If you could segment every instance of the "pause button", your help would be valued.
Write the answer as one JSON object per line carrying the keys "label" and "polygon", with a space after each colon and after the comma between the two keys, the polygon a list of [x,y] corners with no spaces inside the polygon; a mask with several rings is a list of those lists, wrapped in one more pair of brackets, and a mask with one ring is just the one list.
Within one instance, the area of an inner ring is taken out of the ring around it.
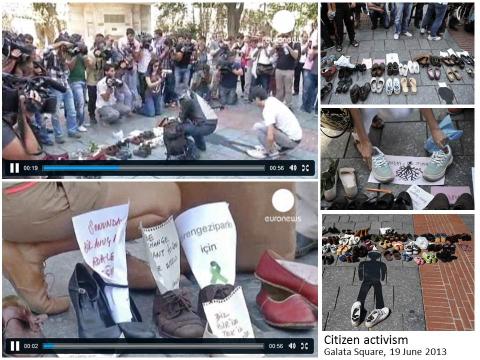
{"label": "pause button", "polygon": [[10,341],[10,351],[13,352],[19,352],[20,350],[20,341]]}
{"label": "pause button", "polygon": [[10,163],[10,173],[15,174],[19,174],[20,171],[18,170],[20,169],[19,166],[21,164],[17,163]]}

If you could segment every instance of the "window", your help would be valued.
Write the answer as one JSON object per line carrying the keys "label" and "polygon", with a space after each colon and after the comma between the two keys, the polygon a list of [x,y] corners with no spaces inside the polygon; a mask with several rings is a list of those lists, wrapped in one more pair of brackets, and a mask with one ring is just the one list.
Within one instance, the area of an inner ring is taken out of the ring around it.
{"label": "window", "polygon": [[104,14],[104,23],[124,23],[125,21],[125,15],[118,14],[120,15],[114,14]]}

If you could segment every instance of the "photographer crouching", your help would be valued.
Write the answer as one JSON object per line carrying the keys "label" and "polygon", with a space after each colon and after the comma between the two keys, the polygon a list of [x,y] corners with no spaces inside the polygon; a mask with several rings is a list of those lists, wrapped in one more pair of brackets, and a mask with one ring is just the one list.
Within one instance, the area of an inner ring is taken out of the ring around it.
{"label": "photographer crouching", "polygon": [[96,113],[99,120],[109,124],[117,123],[121,117],[130,113],[130,108],[124,104],[117,102],[114,92],[117,87],[119,88],[123,86],[123,82],[115,77],[115,67],[111,64],[104,64],[104,73],[105,77],[100,80],[97,85],[97,90]]}
{"label": "photographer crouching", "polygon": [[236,52],[232,51],[226,52],[226,54],[224,59],[220,61],[219,65],[220,75],[220,87],[219,91],[220,95],[220,103],[223,105],[234,105],[238,102],[237,89],[237,85],[238,77],[243,75],[243,71],[240,63],[235,61],[236,56]]}

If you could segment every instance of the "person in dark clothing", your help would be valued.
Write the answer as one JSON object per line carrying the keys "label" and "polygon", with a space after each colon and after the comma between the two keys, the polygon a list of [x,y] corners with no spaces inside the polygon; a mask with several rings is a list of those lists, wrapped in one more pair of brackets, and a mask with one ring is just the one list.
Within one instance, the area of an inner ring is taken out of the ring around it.
{"label": "person in dark clothing", "polygon": [[334,19],[336,27],[336,50],[339,52],[343,51],[343,46],[342,46],[344,34],[344,25],[346,27],[351,46],[358,47],[359,45],[358,41],[355,40],[355,35],[353,15],[352,9],[355,7],[354,3],[329,3],[328,8],[328,14],[329,18]]}
{"label": "person in dark clothing", "polygon": [[192,136],[198,149],[202,151],[206,151],[206,145],[204,137],[213,133],[217,127],[218,119],[217,115],[204,99],[199,95],[191,91],[184,87],[181,90],[181,94],[179,98],[180,106],[180,112],[179,117],[183,124],[184,131],[187,136]]}
{"label": "person in dark clothing", "polygon": [[385,3],[368,3],[367,5],[372,25],[371,29],[374,30],[378,27],[380,20],[380,24],[386,29],[390,28],[389,27],[389,21],[388,16],[386,12],[385,5]]}

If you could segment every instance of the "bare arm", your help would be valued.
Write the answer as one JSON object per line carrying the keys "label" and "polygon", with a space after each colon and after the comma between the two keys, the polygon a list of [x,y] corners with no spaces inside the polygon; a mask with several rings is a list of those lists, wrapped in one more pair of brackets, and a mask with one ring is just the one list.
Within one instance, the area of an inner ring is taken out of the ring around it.
{"label": "bare arm", "polygon": [[433,139],[438,147],[443,148],[446,144],[447,139],[443,131],[439,127],[439,126],[432,109],[430,108],[421,108],[420,112],[427,123],[427,125],[429,128]]}

